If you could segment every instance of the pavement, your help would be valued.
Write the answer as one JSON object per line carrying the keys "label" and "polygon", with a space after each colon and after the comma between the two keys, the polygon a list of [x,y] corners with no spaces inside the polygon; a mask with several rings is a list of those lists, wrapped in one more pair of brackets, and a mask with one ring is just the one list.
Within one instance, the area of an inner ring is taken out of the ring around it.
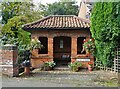
{"label": "pavement", "polygon": [[[103,87],[107,85],[102,84],[106,81],[115,80],[112,82],[117,82],[118,75],[115,73],[108,72],[99,70],[100,71],[90,71],[92,72],[86,71],[75,72],[69,71],[42,71],[38,69],[34,69],[36,70],[33,70],[31,74],[28,76],[22,75],[19,77],[12,77],[4,76],[0,77],[2,78],[2,87]],[[118,86],[114,84],[113,84],[114,87]],[[100,83],[101,82],[103,83]]]}

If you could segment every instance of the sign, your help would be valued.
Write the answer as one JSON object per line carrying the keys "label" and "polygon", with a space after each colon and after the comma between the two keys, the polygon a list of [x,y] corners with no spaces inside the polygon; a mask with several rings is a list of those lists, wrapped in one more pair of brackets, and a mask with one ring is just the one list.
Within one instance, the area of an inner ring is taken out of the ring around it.
{"label": "sign", "polygon": [[76,61],[83,61],[86,62],[84,61],[88,62],[91,60],[89,59],[84,59],[78,58],[80,59],[76,59]]}

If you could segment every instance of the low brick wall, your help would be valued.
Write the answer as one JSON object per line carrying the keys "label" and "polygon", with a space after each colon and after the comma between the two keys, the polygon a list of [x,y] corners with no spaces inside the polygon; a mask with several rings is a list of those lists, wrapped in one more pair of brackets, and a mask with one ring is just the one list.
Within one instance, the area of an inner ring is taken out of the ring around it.
{"label": "low brick wall", "polygon": [[0,57],[1,55],[0,60],[0,66],[2,69],[2,74],[3,74],[14,77],[14,76],[18,76],[19,72],[18,63],[18,53],[17,46],[13,45],[5,45],[1,47],[0,50]]}
{"label": "low brick wall", "polygon": [[53,61],[53,59],[47,58],[32,58],[31,61],[31,65],[33,68],[37,68],[41,67],[44,63],[49,61]]}

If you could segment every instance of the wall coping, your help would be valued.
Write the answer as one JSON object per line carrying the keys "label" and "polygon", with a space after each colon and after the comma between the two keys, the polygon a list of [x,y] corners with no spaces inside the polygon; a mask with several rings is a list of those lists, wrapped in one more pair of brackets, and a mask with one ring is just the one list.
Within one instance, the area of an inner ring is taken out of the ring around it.
{"label": "wall coping", "polygon": [[16,50],[17,48],[17,46],[15,45],[9,44],[7,44],[0,47],[1,50]]}
{"label": "wall coping", "polygon": [[13,67],[13,65],[0,65],[1,69],[3,67]]}

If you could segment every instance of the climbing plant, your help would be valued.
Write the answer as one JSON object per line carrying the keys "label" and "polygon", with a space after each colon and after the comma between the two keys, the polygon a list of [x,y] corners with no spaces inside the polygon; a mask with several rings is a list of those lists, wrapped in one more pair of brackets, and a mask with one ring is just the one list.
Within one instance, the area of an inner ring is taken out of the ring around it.
{"label": "climbing plant", "polygon": [[118,47],[120,38],[120,2],[97,2],[94,6],[93,11],[92,9],[91,20],[91,30],[90,28],[92,35],[92,37],[95,39],[96,53],[95,52],[96,60],[97,60],[101,61],[104,66],[110,66],[108,67],[112,66],[112,60],[113,60],[116,47]]}

